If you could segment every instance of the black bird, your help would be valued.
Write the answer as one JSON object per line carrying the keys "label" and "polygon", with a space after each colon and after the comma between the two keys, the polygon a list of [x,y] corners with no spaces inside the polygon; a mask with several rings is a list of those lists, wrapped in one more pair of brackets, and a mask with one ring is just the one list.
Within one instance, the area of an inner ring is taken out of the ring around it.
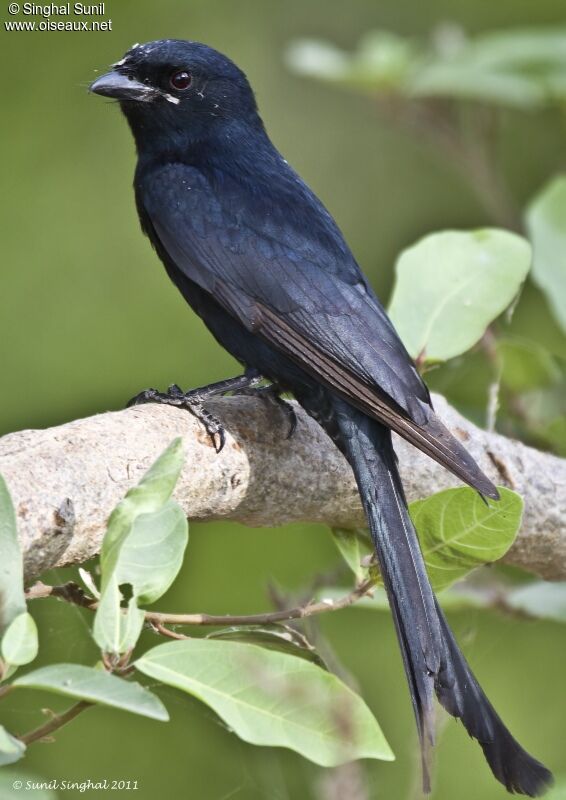
{"label": "black bird", "polygon": [[136,140],[138,160],[135,176],[135,195],[141,223],[177,288],[222,345],[247,369],[245,375],[187,395],[174,385],[167,395],[148,389],[136,401],[161,401],[189,407],[205,421],[210,432],[222,434],[221,427],[201,405],[208,395],[257,384],[260,375],[273,382],[275,392],[290,391],[340,448],[353,468],[391,606],[420,737],[425,791],[430,789],[428,759],[434,736],[433,695],[477,739],[496,778],[510,791],[537,797],[552,781],[551,773],[517,744],[482,691],[459,648],[430,587],[417,537],[409,516],[391,439],[392,429],[488,498],[498,499],[497,490],[466,451],[435,416],[428,391],[385,312],[360,269],[331,215],[271,143],[259,116],[254,95],[244,73],[228,58],[204,44],[179,40],[162,40],[135,46],[89,88],[97,94],[118,99]]}

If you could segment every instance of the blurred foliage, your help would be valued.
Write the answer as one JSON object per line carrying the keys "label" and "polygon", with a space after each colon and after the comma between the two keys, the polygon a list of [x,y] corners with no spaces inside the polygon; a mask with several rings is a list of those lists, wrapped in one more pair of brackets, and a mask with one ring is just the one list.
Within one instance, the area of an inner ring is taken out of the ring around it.
{"label": "blurred foliage", "polygon": [[[562,114],[566,98],[566,29],[514,29],[469,37],[459,25],[438,25],[427,44],[379,30],[363,35],[356,50],[349,53],[322,41],[298,40],[286,50],[289,66],[301,74],[369,94],[384,120],[439,150],[466,181],[493,222],[528,234],[533,248],[533,280],[544,293],[554,316],[552,351],[540,343],[540,333],[530,330],[533,339],[510,335],[514,308],[496,325],[489,324],[493,293],[486,283],[480,296],[473,283],[486,267],[493,281],[509,286],[508,304],[526,275],[527,262],[514,279],[505,269],[501,259],[490,271],[477,241],[474,249],[472,235],[449,233],[430,235],[398,257],[396,287],[389,310],[408,350],[423,366],[452,358],[439,373],[429,375],[431,386],[444,393],[474,420],[561,455],[566,454],[566,261],[563,254],[566,237],[566,178],[556,176],[535,196],[524,213],[508,182],[500,141],[506,107],[522,112],[547,109]],[[427,316],[416,314],[424,305],[431,320],[440,315],[454,332],[452,341],[439,326],[440,342],[431,338]],[[477,340],[484,357],[455,359]],[[460,293],[463,302],[445,305],[436,281],[443,281],[447,298]],[[415,281],[413,265],[422,260],[422,279]],[[510,257],[511,270],[517,261]]]}
{"label": "blurred foliage", "polygon": [[376,93],[398,94],[409,98],[444,97],[459,100],[472,100],[527,110],[560,104],[566,100],[566,29],[520,29],[486,33],[470,38],[462,27],[455,24],[445,24],[436,28],[428,43],[397,35],[387,31],[372,31],[361,38],[355,51],[347,53],[332,45],[315,40],[298,40],[289,49],[287,55],[290,66],[302,74]]}
{"label": "blurred foliage", "polygon": [[[112,104],[93,103],[84,90],[94,72],[117,59],[132,42],[172,35],[203,40],[230,54],[249,74],[273,140],[332,211],[377,291],[385,300],[392,286],[394,260],[404,248],[434,230],[501,226],[523,231],[523,210],[557,172],[564,171],[561,55],[551,46],[540,62],[523,49],[527,37],[554,36],[559,50],[565,14],[557,0],[502,0],[497,4],[462,3],[352,0],[347,9],[335,0],[277,3],[273,0],[162,0],[108,0],[111,33],[1,34],[3,103],[2,204],[4,266],[0,299],[3,385],[0,432],[60,423],[75,417],[118,407],[145,385],[201,385],[236,372],[237,366],[213,341],[174,290],[138,229],[131,188],[134,154],[130,135]],[[193,701],[160,691],[173,716],[156,737],[153,721],[108,710],[92,710],[58,734],[56,745],[30,747],[26,768],[35,779],[127,778],[139,780],[138,798],[191,794],[208,799],[330,800],[342,786],[364,799],[414,797],[415,730],[392,626],[387,616],[348,611],[326,616],[308,636],[321,644],[325,660],[357,686],[387,732],[397,763],[362,762],[351,771],[320,769],[287,751],[251,747],[238,741]],[[513,314],[501,318],[476,350],[428,372],[427,381],[478,423],[493,418],[493,386],[498,387],[498,429],[566,455],[564,364],[566,338],[546,296],[528,281]],[[337,553],[321,526],[292,526],[273,532],[220,523],[191,526],[191,556],[163,602],[165,608],[252,612],[264,607],[266,586],[286,586],[285,604],[304,600],[315,575],[336,571]],[[472,665],[515,735],[559,774],[565,773],[563,668],[566,644],[557,623],[498,619],[469,609],[453,619]],[[282,56],[290,41],[305,37],[334,42],[346,54],[378,27],[382,32],[381,70],[390,86],[406,78],[406,59],[434,57],[441,67],[454,58],[457,69],[437,73],[435,94],[403,96],[366,84],[362,91],[338,91],[332,83],[304,81],[286,71]],[[493,800],[506,797],[461,728],[450,723],[438,747],[435,800]],[[43,633],[38,665],[61,657],[61,641],[68,647],[68,661],[90,664],[98,655],[85,633],[88,613],[49,599],[30,608]],[[24,714],[29,729],[40,722],[39,703],[60,710],[56,697],[31,692],[2,700],[2,722],[12,731]],[[505,65],[474,63],[476,43],[504,42],[510,27],[520,30],[519,69],[506,54]],[[66,569],[44,579],[60,584],[76,574]],[[7,792],[15,775],[0,770],[0,792]],[[141,646],[155,644],[154,634],[142,632]],[[511,340],[535,354],[522,357]],[[537,76],[543,72],[552,79],[545,87]],[[78,789],[63,796],[82,797]]]}

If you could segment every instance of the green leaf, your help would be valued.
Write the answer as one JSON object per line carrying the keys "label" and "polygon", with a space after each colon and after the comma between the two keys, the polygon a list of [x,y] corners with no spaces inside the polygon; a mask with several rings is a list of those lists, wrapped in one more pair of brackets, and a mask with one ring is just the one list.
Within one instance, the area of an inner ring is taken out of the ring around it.
{"label": "green leaf", "polygon": [[542,619],[553,620],[562,623],[566,622],[566,582],[556,582],[536,581],[509,591],[505,596],[505,601],[507,605],[530,616]]}
{"label": "green leaf", "polygon": [[100,599],[100,592],[91,573],[83,568],[79,566],[78,572],[81,579],[86,588],[92,595],[95,599]]}
{"label": "green leaf", "polygon": [[277,623],[260,625],[239,625],[221,629],[209,634],[206,638],[252,643],[271,649],[277,650],[313,662],[323,669],[328,668],[314,647],[302,633],[289,625]]}
{"label": "green leaf", "polygon": [[158,698],[138,683],[130,682],[97,668],[82,665],[61,663],[41,668],[16,679],[13,683],[14,687],[39,689],[70,697],[127,711],[157,720],[167,721],[169,717],[166,709]]}
{"label": "green leaf", "polygon": [[338,528],[332,528],[331,533],[335,544],[341,555],[348,566],[354,574],[358,582],[362,581],[366,577],[367,569],[361,565],[362,559],[373,552],[371,542],[367,531]]}
{"label": "green leaf", "polygon": [[1,475],[0,476],[0,553],[2,554],[0,566],[0,637],[15,618],[26,611],[23,577],[23,561],[18,539],[15,514],[9,491]]}
{"label": "green leaf", "polygon": [[29,613],[25,612],[15,618],[5,632],[1,642],[1,651],[2,657],[8,664],[18,666],[29,663],[34,660],[37,655],[38,649],[38,636],[36,624],[32,616]]}
{"label": "green leaf", "polygon": [[333,675],[302,659],[249,644],[203,639],[191,639],[164,644],[152,649],[135,662],[134,666],[148,676],[193,695],[211,707],[241,739],[256,745],[288,747],[321,766],[334,766],[354,759],[367,758],[390,760],[394,757],[375,719],[364,701]]}
{"label": "green leaf", "polygon": [[181,566],[183,556],[188,540],[188,526],[186,517],[180,506],[172,501],[168,501],[161,509],[151,514],[142,514],[135,519],[129,536],[124,540],[115,569],[115,574],[119,584],[131,583],[139,602],[149,604],[161,597],[173,582]]}
{"label": "green leaf", "polygon": [[131,597],[126,606],[122,607],[123,596],[121,592],[117,581],[113,580],[106,588],[97,607],[93,627],[93,636],[96,642],[103,652],[117,654],[121,654],[131,651],[135,646],[143,628],[144,620],[144,612],[137,607],[135,597]]}
{"label": "green leaf", "polygon": [[25,744],[6,731],[4,727],[0,725],[0,766],[7,765],[15,762],[22,758],[25,753],[26,748]]}
{"label": "green leaf", "polygon": [[[129,491],[125,498],[112,513],[102,547],[101,562],[102,573],[101,594],[94,621],[93,634],[96,642],[104,652],[125,653],[134,647],[143,627],[144,615],[137,604],[154,602],[168,589],[179,571],[188,539],[188,524],[184,513],[178,504],[169,499],[179,475],[183,461],[181,439],[176,439],[149,469],[138,485]],[[126,608],[122,608],[123,593],[120,587],[128,587],[131,592]]]}
{"label": "green leaf", "polygon": [[534,199],[527,210],[526,224],[533,247],[533,280],[545,294],[556,319],[566,332],[566,175],[554,178]]}
{"label": "green leaf", "polygon": [[[486,503],[475,490],[468,487],[443,490],[423,500],[412,502],[409,509],[418,537],[432,587],[438,592],[445,589],[474,568],[500,559],[511,546],[520,527],[523,505],[522,497],[508,489],[499,486],[500,500]],[[372,597],[364,597],[355,604],[359,607],[387,608],[387,597],[379,586],[372,589]],[[334,594],[325,588],[323,595],[332,598],[343,595],[343,591],[335,590]],[[446,604],[452,603],[452,598],[447,597]],[[375,580],[380,581],[379,572]]]}
{"label": "green leaf", "polygon": [[513,542],[520,526],[523,504],[521,497],[513,491],[499,487],[501,500],[487,504],[472,488],[464,487],[440,492],[425,499],[410,504],[410,514],[417,530],[431,584],[435,590],[443,589],[462,577],[473,568],[500,559],[507,551]]}
{"label": "green leaf", "polygon": [[468,350],[480,339],[488,326],[511,302],[516,295],[528,272],[530,264],[530,247],[522,237],[499,229],[485,229],[472,232],[447,231],[427,236],[402,253],[396,264],[396,281],[389,311],[390,316],[410,354],[415,358],[423,355],[428,362],[447,360]]}
{"label": "green leaf", "polygon": [[158,458],[145,474],[137,485],[130,489],[123,500],[116,506],[110,517],[101,552],[102,589],[110,576],[118,560],[123,541],[129,534],[135,518],[141,514],[155,512],[161,509],[171,496],[181,471],[183,463],[182,439],[176,438]]}

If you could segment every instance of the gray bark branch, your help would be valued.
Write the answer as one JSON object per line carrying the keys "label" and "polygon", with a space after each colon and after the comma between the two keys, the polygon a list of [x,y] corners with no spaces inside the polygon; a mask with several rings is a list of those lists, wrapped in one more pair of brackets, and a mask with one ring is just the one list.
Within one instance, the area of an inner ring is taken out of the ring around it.
{"label": "gray bark branch", "polygon": [[[217,455],[204,429],[190,413],[172,407],[148,405],[77,420],[48,430],[25,430],[0,438],[0,469],[13,497],[28,577],[36,576],[50,567],[81,563],[98,553],[110,511],[176,435],[183,437],[187,460],[174,495],[191,520],[231,519],[252,526],[277,526],[295,520],[347,527],[365,524],[352,473],[346,461],[315,422],[297,407],[298,427],[291,440],[285,439],[289,423],[280,410],[260,399],[249,397],[219,398],[207,404],[224,423],[227,433],[225,449]],[[519,536],[504,560],[553,580],[566,578],[566,461],[535,450],[513,440],[478,429],[449,406],[442,396],[433,398],[439,415],[497,484],[513,488],[525,498],[525,512]],[[396,448],[409,501],[460,483],[452,475],[397,437]]]}

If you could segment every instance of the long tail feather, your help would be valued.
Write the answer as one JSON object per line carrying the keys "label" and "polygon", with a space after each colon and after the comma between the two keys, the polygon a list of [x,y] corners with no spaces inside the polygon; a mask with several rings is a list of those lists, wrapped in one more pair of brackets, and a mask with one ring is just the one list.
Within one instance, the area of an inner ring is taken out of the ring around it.
{"label": "long tail feather", "polygon": [[399,641],[419,733],[423,765],[423,789],[430,792],[430,747],[434,742],[434,693],[448,712],[461,720],[470,736],[478,740],[495,777],[510,791],[534,797],[542,794],[552,781],[551,773],[539,762],[522,749],[504,725],[478,684],[457,644],[431,589],[417,537],[409,516],[392,444],[390,431],[339,399],[335,403],[339,443],[353,467],[373,538]]}
{"label": "long tail feather", "polygon": [[525,751],[509,732],[479,685],[459,648],[442,612],[437,602],[437,613],[442,627],[446,650],[446,667],[439,675],[435,687],[438,699],[449,713],[462,720],[469,735],[478,740],[493,774],[512,793],[521,793],[531,797],[540,796],[552,783],[552,775],[548,769]]}

